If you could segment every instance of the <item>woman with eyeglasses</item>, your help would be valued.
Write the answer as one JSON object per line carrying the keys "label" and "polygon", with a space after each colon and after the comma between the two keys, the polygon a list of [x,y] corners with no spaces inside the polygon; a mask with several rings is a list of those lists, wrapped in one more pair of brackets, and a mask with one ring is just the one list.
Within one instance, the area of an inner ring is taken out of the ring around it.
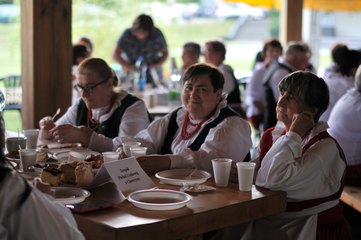
{"label": "woman with eyeglasses", "polygon": [[143,101],[123,90],[115,88],[117,84],[118,80],[114,72],[103,59],[96,58],[88,58],[79,65],[76,75],[77,84],[73,87],[79,92],[81,97],[72,105],[62,117],[55,122],[50,117],[46,117],[40,120],[40,127],[41,131],[40,136],[41,140],[47,139],[56,141],[60,143],[79,143],[83,146],[99,152],[112,151],[115,147],[119,145],[123,136],[134,136],[141,130],[146,128],[149,124],[149,119],[147,109]]}

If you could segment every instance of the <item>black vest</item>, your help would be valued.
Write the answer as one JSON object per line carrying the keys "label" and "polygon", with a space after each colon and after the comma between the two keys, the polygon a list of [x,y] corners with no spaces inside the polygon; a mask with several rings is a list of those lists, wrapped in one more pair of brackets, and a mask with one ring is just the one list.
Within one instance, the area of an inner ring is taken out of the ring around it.
{"label": "black vest", "polygon": [[274,74],[278,69],[282,68],[286,69],[289,73],[293,72],[293,70],[287,66],[277,61],[275,61],[269,68],[267,71],[263,80],[264,91],[265,91],[266,108],[264,116],[264,130],[265,130],[276,125],[277,121],[276,113],[277,99],[275,99],[271,86],[269,84],[270,79],[271,79]]}
{"label": "black vest", "polygon": [[[187,147],[193,151],[197,151],[201,146],[204,142],[210,130],[210,129],[215,127],[225,119],[225,118],[233,116],[240,116],[238,113],[234,112],[231,108],[227,107],[222,109],[221,110],[219,116],[211,122],[205,125],[203,129],[201,131],[198,136],[190,146]],[[177,131],[179,127],[177,124],[176,120],[177,116],[177,112],[182,108],[180,107],[172,112],[171,115],[168,127],[167,135],[166,136],[163,145],[161,149],[161,154],[172,154],[171,147],[175,134]],[[245,160],[245,161],[250,160],[250,155],[249,152]]]}
{"label": "black vest", "polygon": [[225,66],[229,72],[230,72],[233,77],[234,84],[235,86],[233,90],[228,94],[227,99],[227,103],[230,104],[237,103],[241,103],[241,96],[237,79],[234,76],[233,70],[230,66],[226,66],[225,64]]}
{"label": "black vest", "polygon": [[[136,97],[129,94],[121,101],[121,105],[117,108],[115,110],[109,119],[100,124],[98,128],[93,131],[95,131],[99,134],[101,134],[109,138],[114,138],[118,136],[119,128],[119,126],[121,122],[122,117],[127,108],[140,99]],[[88,110],[86,106],[84,101],[81,99],[78,106],[77,113],[76,125],[79,126],[83,125],[89,127],[88,124]]]}

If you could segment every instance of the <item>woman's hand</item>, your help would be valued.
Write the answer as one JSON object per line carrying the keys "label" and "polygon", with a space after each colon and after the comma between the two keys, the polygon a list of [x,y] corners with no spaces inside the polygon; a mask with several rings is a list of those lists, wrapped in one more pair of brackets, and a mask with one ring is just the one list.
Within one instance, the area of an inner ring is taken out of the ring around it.
{"label": "woman's hand", "polygon": [[89,144],[90,139],[93,132],[93,130],[84,126],[76,127],[72,125],[68,124],[64,124],[66,125],[60,125],[55,127],[48,132],[53,136],[54,136],[55,140],[60,143],[81,143],[82,146],[87,147]]}
{"label": "woman's hand", "polygon": [[289,130],[296,133],[300,136],[303,137],[308,130],[312,128],[315,124],[314,120],[313,119],[313,114],[310,112],[302,112],[300,113],[295,113],[292,118],[292,122]]}
{"label": "woman's hand", "polygon": [[55,127],[55,123],[54,122],[50,116],[49,116],[42,118],[39,122],[39,126],[41,131],[40,132],[40,139],[50,139],[52,138],[52,134],[48,132]]}

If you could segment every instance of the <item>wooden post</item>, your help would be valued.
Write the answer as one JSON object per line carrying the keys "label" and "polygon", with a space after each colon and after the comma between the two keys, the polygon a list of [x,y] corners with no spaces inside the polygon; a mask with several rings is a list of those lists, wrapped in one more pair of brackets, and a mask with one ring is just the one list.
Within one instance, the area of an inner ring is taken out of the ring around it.
{"label": "wooden post", "polygon": [[54,114],[57,108],[60,107],[63,113],[70,106],[71,100],[71,74],[72,56],[71,33],[71,0],[21,0],[21,37],[22,59],[21,61],[23,98],[22,107],[22,116],[23,128],[37,128],[39,120],[43,117]]}
{"label": "wooden post", "polygon": [[289,41],[302,41],[302,20],[303,4],[303,0],[281,0],[280,21],[280,40],[283,46],[286,46]]}

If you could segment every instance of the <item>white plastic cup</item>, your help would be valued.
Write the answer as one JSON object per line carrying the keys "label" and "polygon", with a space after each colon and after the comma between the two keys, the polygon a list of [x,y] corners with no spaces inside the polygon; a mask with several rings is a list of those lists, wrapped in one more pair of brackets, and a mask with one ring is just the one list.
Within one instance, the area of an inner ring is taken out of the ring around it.
{"label": "white plastic cup", "polygon": [[79,161],[84,161],[86,157],[85,158],[84,154],[74,151],[70,151],[68,154],[68,162]]}
{"label": "white plastic cup", "polygon": [[20,160],[20,171],[27,172],[29,167],[35,165],[36,163],[36,161],[37,153],[35,149],[21,149],[19,150]]}
{"label": "white plastic cup", "polygon": [[238,162],[236,163],[237,167],[238,177],[239,186],[239,190],[242,191],[251,191],[253,182],[254,173],[256,164],[251,162]]}
{"label": "white plastic cup", "polygon": [[131,156],[130,147],[138,147],[142,144],[139,142],[124,142],[123,145],[123,150],[125,154],[129,157]]}
{"label": "white plastic cup", "polygon": [[6,145],[8,153],[9,153],[20,150],[19,149],[19,148],[24,149],[26,148],[26,143],[27,139],[24,137],[10,137],[6,139]]}
{"label": "white plastic cup", "polygon": [[146,155],[147,149],[147,147],[130,147],[130,156],[138,157]]}
{"label": "white plastic cup", "polygon": [[227,187],[229,182],[230,171],[231,169],[232,159],[224,158],[218,158],[212,160],[213,171],[215,180],[216,186],[221,187]]}
{"label": "white plastic cup", "polygon": [[27,139],[26,144],[26,148],[29,149],[35,149],[37,146],[38,139],[39,133],[39,129],[27,129],[23,130],[24,135]]}
{"label": "white plastic cup", "polygon": [[102,154],[104,162],[109,162],[119,160],[119,152],[103,152]]}

